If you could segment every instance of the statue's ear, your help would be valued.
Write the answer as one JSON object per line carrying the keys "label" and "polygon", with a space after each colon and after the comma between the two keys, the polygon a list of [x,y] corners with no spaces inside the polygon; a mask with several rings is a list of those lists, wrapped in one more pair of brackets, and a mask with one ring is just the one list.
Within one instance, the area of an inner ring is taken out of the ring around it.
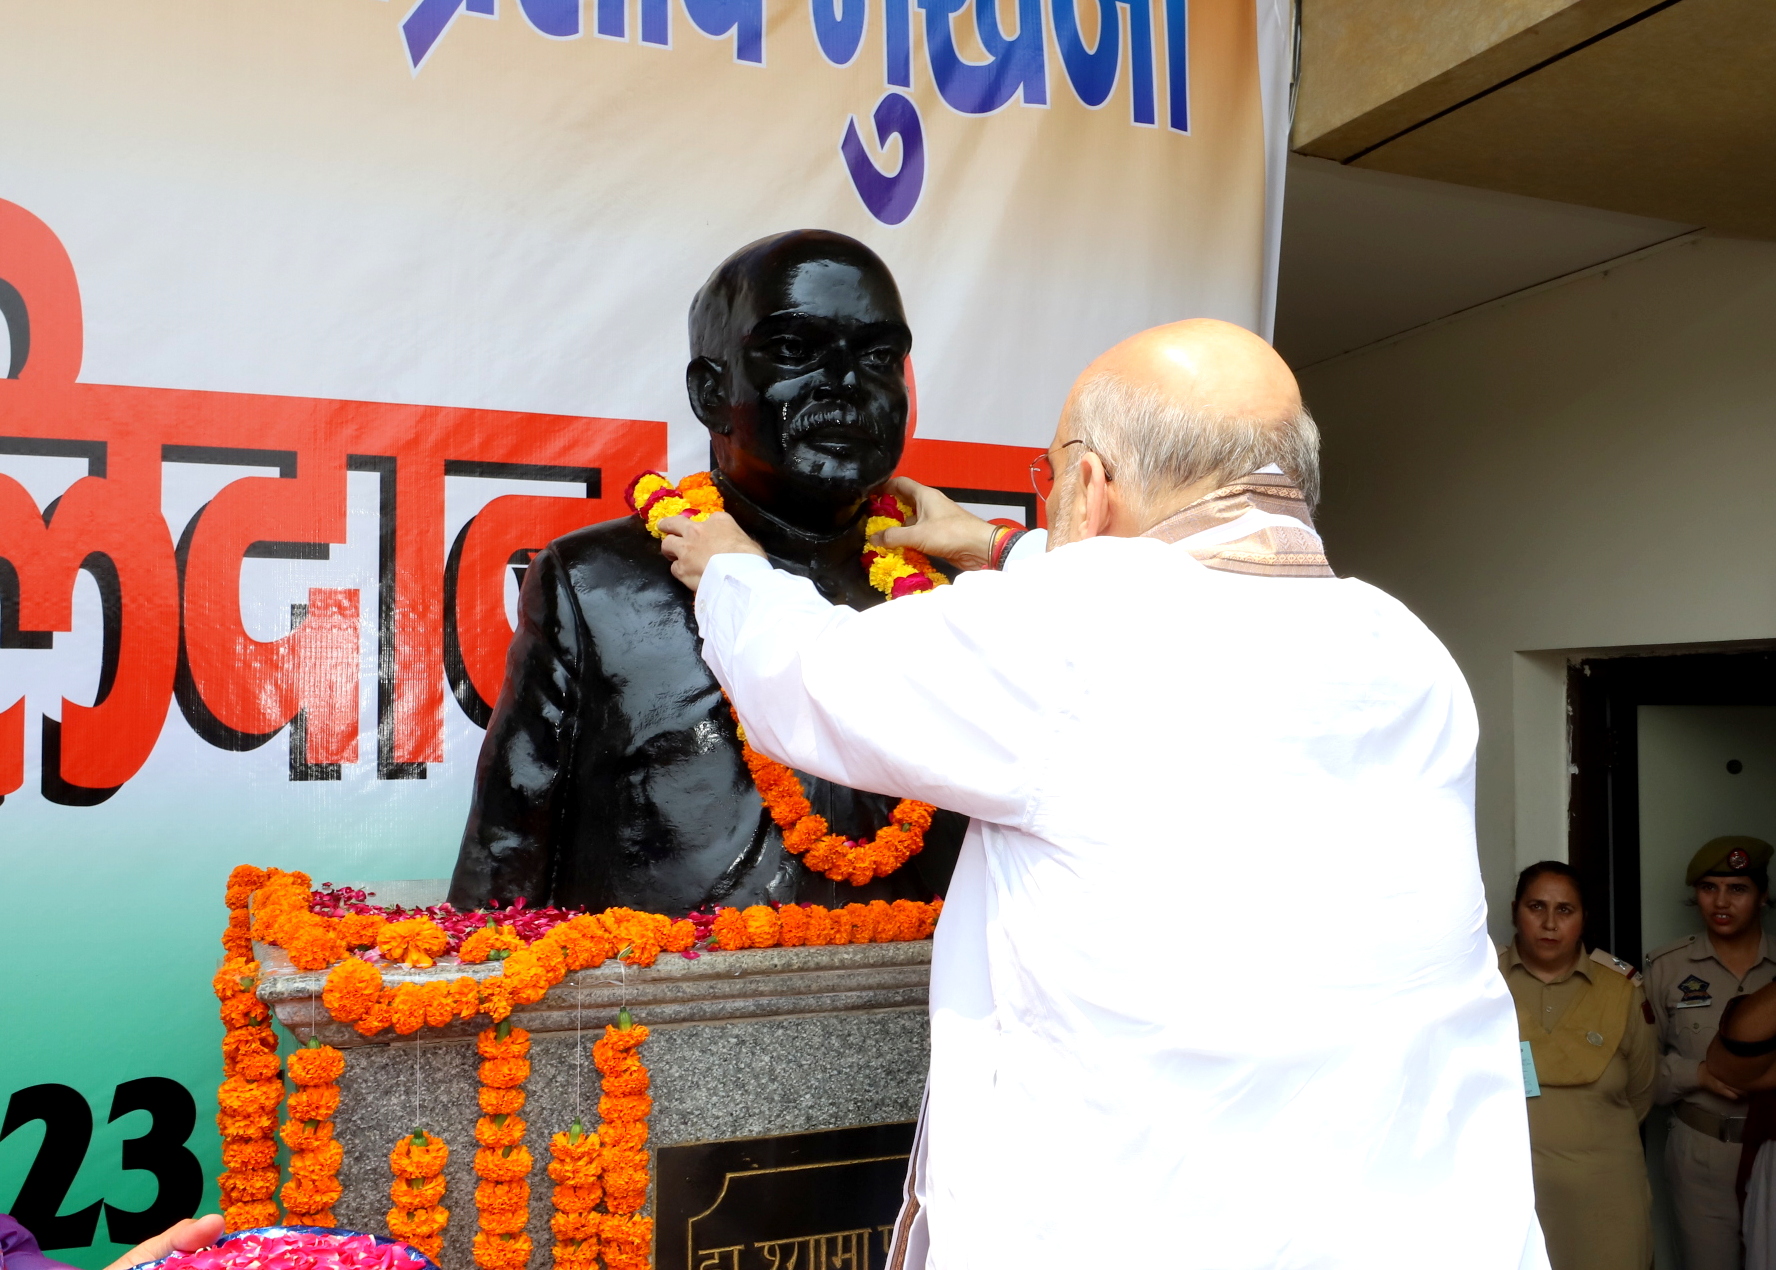
{"label": "statue's ear", "polygon": [[694,358],[687,366],[686,374],[687,393],[694,412],[703,425],[713,434],[725,435],[731,430],[728,403],[723,387],[725,369],[720,363],[705,357]]}

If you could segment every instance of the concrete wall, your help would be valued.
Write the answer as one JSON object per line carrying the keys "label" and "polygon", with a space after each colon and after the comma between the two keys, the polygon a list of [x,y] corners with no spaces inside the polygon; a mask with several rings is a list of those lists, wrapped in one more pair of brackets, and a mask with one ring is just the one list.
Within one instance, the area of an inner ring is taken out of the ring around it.
{"label": "concrete wall", "polygon": [[1371,581],[1409,604],[1447,644],[1469,678],[1482,719],[1477,820],[1496,933],[1505,930],[1512,875],[1522,862],[1566,855],[1565,663],[1570,651],[1776,638],[1776,245],[1705,237],[1305,369],[1302,386],[1326,437],[1326,490],[1319,520],[1336,570]]}

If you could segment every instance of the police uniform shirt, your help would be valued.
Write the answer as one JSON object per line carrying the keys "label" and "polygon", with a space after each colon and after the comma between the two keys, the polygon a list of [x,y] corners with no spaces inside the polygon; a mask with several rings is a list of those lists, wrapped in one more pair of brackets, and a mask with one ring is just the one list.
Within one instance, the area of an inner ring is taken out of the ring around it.
{"label": "police uniform shirt", "polygon": [[1658,1026],[1663,1051],[1654,1097],[1660,1105],[1686,1101],[1719,1116],[1744,1116],[1748,1104],[1728,1100],[1700,1087],[1697,1071],[1718,1028],[1722,1012],[1730,999],[1762,987],[1776,979],[1776,963],[1766,937],[1760,941],[1757,961],[1741,979],[1719,962],[1708,934],[1701,931],[1663,946],[1648,955],[1644,987]]}

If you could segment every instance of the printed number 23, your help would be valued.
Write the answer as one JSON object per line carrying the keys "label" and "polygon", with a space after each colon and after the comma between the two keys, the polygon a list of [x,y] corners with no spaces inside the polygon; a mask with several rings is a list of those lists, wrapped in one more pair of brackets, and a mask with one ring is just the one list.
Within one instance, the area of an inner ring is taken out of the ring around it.
{"label": "printed number 23", "polygon": [[123,1143],[121,1166],[151,1172],[158,1181],[158,1195],[148,1208],[135,1212],[97,1201],[73,1214],[58,1215],[85,1157],[92,1134],[92,1113],[83,1095],[63,1084],[40,1084],[15,1091],[9,1101],[0,1140],[31,1121],[44,1121],[45,1138],[12,1206],[11,1214],[36,1236],[44,1250],[91,1246],[101,1209],[105,1212],[109,1237],[115,1243],[138,1244],[195,1211],[202,1194],[202,1168],[185,1144],[195,1126],[196,1110],[192,1096],[181,1084],[164,1077],[144,1077],[117,1085],[108,1120],[113,1122],[135,1111],[147,1110],[153,1118],[146,1133]]}

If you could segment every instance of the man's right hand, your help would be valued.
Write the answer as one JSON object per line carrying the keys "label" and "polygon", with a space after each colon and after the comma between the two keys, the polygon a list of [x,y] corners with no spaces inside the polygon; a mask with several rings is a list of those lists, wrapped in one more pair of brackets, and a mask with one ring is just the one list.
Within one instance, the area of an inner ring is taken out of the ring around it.
{"label": "man's right hand", "polygon": [[886,491],[914,505],[914,519],[905,526],[887,529],[870,540],[878,546],[910,548],[944,559],[963,571],[987,568],[997,526],[968,512],[941,492],[904,477],[894,477],[887,483]]}
{"label": "man's right hand", "polygon": [[1707,1060],[1698,1064],[1697,1075],[1700,1086],[1704,1089],[1728,1100],[1738,1101],[1745,1096],[1742,1091],[1720,1080],[1709,1068]]}

